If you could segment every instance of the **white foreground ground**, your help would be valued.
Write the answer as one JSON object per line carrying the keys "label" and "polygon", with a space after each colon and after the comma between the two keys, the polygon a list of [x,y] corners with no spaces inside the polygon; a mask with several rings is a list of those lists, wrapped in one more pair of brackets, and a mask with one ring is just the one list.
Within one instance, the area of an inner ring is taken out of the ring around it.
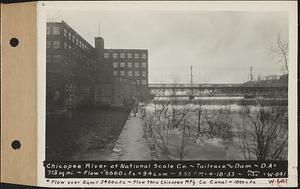
{"label": "white foreground ground", "polygon": [[131,114],[126,123],[113,150],[113,152],[109,160],[115,161],[118,160],[151,160],[151,154],[150,145],[146,140],[144,137],[144,128],[143,126],[145,122],[141,119],[141,115],[137,114],[135,118],[131,112]]}

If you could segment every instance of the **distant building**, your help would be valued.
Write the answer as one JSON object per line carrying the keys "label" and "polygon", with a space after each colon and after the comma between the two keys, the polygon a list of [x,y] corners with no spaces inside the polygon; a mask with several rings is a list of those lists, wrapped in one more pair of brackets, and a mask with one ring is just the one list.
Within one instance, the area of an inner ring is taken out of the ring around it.
{"label": "distant building", "polygon": [[[105,68],[104,73],[99,75],[100,78],[105,74],[107,78],[98,79],[99,83],[103,81],[110,81],[109,76],[113,82],[121,81],[125,81],[129,83],[134,89],[133,91],[128,91],[128,86],[119,92],[124,94],[120,95],[122,99],[127,99],[124,101],[129,101],[129,99],[136,95],[142,95],[146,93],[148,85],[148,51],[143,49],[104,49],[104,39],[101,37],[97,37],[95,40],[95,47],[96,53],[98,58],[101,63],[101,68]],[[122,89],[121,85],[120,87],[114,88],[114,91],[119,91],[118,89]],[[117,86],[116,82],[113,86]],[[99,97],[102,98],[104,101],[104,97]],[[101,86],[97,88],[102,88]],[[105,86],[107,87],[107,83]]]}
{"label": "distant building", "polygon": [[265,76],[265,80],[277,80],[281,77],[278,75],[267,75],[269,76]]}
{"label": "distant building", "polygon": [[93,100],[93,95],[95,67],[95,57],[94,48],[66,23],[64,21],[60,22],[55,22],[47,23],[47,48],[46,52],[47,56],[46,65],[47,81],[46,79],[47,95],[47,108],[51,108],[52,105],[61,106],[71,108],[91,103]]}
{"label": "distant building", "polygon": [[148,84],[148,50],[142,49],[104,49],[104,41],[102,37],[96,37],[95,40],[95,47],[98,57],[100,57],[102,63],[105,64],[111,68],[111,75],[114,77],[121,77],[125,79],[132,80],[136,82],[138,87],[141,92],[147,88]]}
{"label": "distant building", "polygon": [[121,77],[130,79],[135,80],[138,86],[140,87],[147,86],[148,84],[148,51],[146,50],[134,49],[105,49],[104,52],[104,57],[105,61],[110,62],[113,71],[112,75],[115,77]]}

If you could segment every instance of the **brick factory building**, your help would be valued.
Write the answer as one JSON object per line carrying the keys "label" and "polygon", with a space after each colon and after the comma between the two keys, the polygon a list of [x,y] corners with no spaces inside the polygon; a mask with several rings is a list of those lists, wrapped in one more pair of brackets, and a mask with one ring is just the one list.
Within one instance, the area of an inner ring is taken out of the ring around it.
{"label": "brick factory building", "polygon": [[94,48],[75,31],[70,26],[64,22],[57,22],[53,23],[47,23],[47,31],[46,70],[46,85],[47,109],[57,109],[58,107],[65,108],[73,108],[75,107],[89,104],[93,102],[93,95],[95,68],[95,57]]}
{"label": "brick factory building", "polygon": [[[109,74],[106,78],[98,79],[99,83],[98,88],[103,91],[103,88],[107,88],[107,84],[99,84],[104,81],[108,81],[107,78],[111,77],[114,83],[118,81],[123,82],[125,81],[132,84],[136,86],[134,90],[134,95],[139,97],[145,96],[147,92],[148,80],[148,51],[143,49],[104,49],[104,39],[101,37],[96,37],[95,40],[95,48],[97,56],[100,60],[101,64],[100,68],[105,68],[109,71],[104,71],[99,77]],[[106,94],[99,92],[98,91],[96,99],[97,103],[109,103],[104,99],[108,99]],[[121,99],[126,102],[131,101],[128,97],[130,92],[126,86],[123,91],[123,93],[128,95],[123,96],[119,98],[115,98],[115,102]],[[118,87],[114,87],[114,91],[122,90],[122,87]],[[116,93],[122,93],[122,91]],[[117,86],[117,84],[113,85]]]}
{"label": "brick factory building", "polygon": [[47,49],[46,74],[47,79],[46,83],[47,91],[47,110],[62,108],[73,108],[81,106],[90,105],[103,106],[101,105],[116,106],[129,104],[133,96],[145,94],[147,90],[148,78],[148,54],[147,50],[133,49],[104,49],[104,41],[102,37],[95,37],[95,48],[84,39],[64,21],[61,22],[53,22],[47,23]]}

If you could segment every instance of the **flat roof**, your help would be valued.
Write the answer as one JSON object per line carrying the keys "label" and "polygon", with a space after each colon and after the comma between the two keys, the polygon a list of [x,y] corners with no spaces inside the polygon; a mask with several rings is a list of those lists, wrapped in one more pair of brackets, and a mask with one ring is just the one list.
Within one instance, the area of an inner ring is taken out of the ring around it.
{"label": "flat roof", "polygon": [[115,51],[116,52],[117,51],[121,52],[132,51],[143,51],[148,52],[148,50],[146,49],[103,49],[106,51],[112,51],[110,52]]}

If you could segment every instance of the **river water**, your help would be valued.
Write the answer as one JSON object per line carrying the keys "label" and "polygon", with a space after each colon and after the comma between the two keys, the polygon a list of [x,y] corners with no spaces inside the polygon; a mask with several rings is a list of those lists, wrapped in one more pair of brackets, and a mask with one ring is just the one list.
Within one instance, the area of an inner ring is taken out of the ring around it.
{"label": "river water", "polygon": [[81,109],[69,111],[70,112],[57,116],[47,116],[46,123],[46,160],[98,160],[105,159],[105,157],[110,155],[115,143],[119,136],[127,119],[129,114],[129,110],[103,109],[88,108],[84,109]]}

